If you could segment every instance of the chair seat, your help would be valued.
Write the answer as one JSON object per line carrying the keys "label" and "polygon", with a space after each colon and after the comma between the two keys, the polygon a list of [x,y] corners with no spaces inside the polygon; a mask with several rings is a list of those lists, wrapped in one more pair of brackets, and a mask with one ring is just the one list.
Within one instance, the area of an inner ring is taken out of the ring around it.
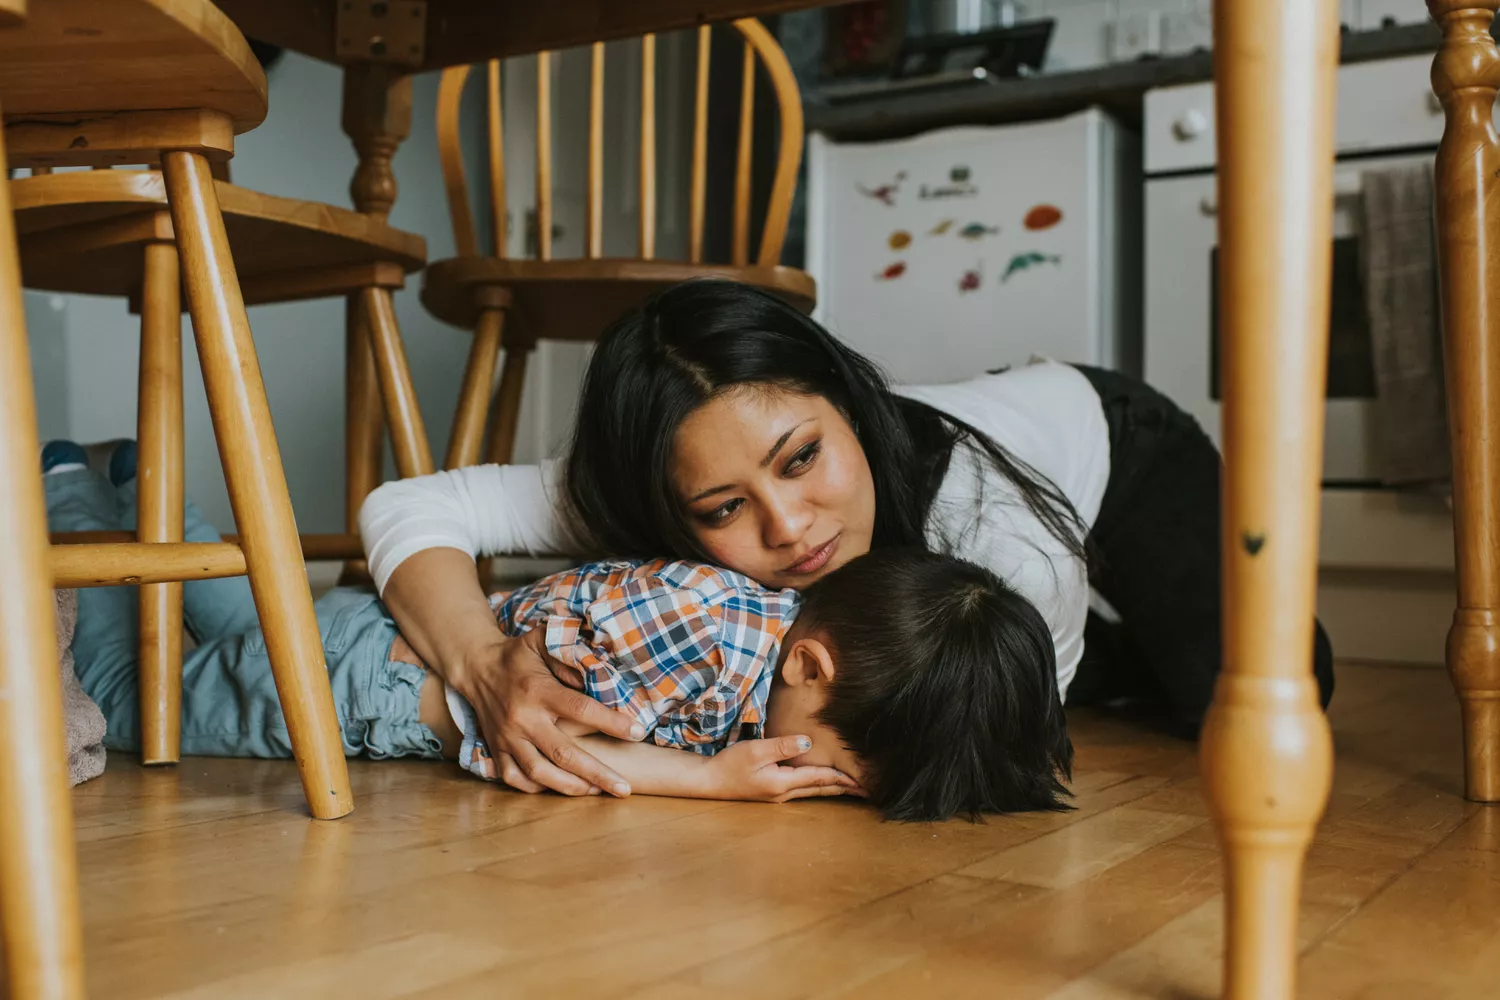
{"label": "chair seat", "polygon": [[816,302],[816,283],[811,276],[796,268],[719,265],[632,259],[575,259],[546,261],[484,257],[457,257],[435,262],[425,271],[421,296],[424,306],[434,315],[450,324],[472,330],[477,322],[485,289],[505,289],[512,298],[506,314],[506,332],[525,338],[592,341],[598,338],[606,326],[629,309],[638,306],[650,295],[677,283],[697,278],[722,278],[742,282],[776,294],[801,310],[809,313]]}
{"label": "chair seat", "polygon": [[266,76],[241,33],[220,9],[199,0],[39,0],[31,3],[24,24],[0,34],[0,101],[7,117],[88,112],[120,112],[191,108],[222,112],[232,120],[235,133],[247,131],[262,122],[268,109]]}
{"label": "chair seat", "polygon": [[[135,297],[141,288],[144,244],[173,238],[162,175],[152,170],[97,170],[42,175],[10,182],[25,287],[49,291]],[[419,270],[426,260],[423,237],[393,228],[368,215],[320,203],[270,196],[220,181],[215,186],[247,303],[279,301],[349,292],[370,283],[361,265],[386,265],[398,287],[403,274]],[[307,277],[319,273],[348,274],[346,282],[310,284]]]}

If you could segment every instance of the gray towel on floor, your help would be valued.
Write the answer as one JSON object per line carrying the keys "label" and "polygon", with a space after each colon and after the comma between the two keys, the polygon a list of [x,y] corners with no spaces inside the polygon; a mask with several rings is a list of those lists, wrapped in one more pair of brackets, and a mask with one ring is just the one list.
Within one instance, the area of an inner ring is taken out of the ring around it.
{"label": "gray towel on floor", "polygon": [[75,785],[98,776],[104,771],[106,723],[101,711],[84,691],[76,675],[71,647],[77,616],[77,595],[75,590],[55,590],[56,637],[60,661],[70,784]]}
{"label": "gray towel on floor", "polygon": [[1362,172],[1364,229],[1362,247],[1377,393],[1374,425],[1375,465],[1382,482],[1393,485],[1424,485],[1447,481],[1451,476],[1437,291],[1433,183],[1430,165]]}

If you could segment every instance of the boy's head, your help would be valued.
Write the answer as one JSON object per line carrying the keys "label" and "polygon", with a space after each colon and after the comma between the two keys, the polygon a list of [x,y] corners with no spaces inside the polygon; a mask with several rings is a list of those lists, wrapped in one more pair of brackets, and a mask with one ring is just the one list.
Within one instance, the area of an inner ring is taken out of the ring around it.
{"label": "boy's head", "polygon": [[808,587],[798,619],[785,638],[769,705],[766,736],[804,734],[813,737],[813,751],[790,763],[834,766],[857,778],[889,819],[938,820],[955,815],[1067,808],[1059,775],[1070,776],[1072,751],[1056,680],[1055,655],[1050,629],[1032,604],[991,572],[962,560],[913,549],[876,549]]}

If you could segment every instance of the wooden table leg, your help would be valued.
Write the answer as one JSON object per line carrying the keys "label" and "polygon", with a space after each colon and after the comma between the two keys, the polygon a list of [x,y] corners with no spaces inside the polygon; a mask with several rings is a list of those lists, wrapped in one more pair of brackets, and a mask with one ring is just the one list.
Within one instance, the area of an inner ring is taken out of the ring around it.
{"label": "wooden table leg", "polygon": [[169,150],[162,155],[162,169],[182,261],[185,287],[217,441],[276,684],[307,800],[314,817],[329,819],[347,814],[353,807],[341,736],[286,482],[253,341],[207,159],[199,153]]}
{"label": "wooden table leg", "polygon": [[[0,182],[0,695],[0,907],[8,996],[20,998],[83,998],[84,969],[73,824],[67,774],[60,673],[54,626],[54,606],[30,362],[8,185]],[[4,142],[0,136],[0,163],[4,162]]]}
{"label": "wooden table leg", "polygon": [[429,442],[411,376],[394,308],[391,290],[372,286],[363,290],[362,299],[387,422],[390,430],[398,472],[402,479],[434,472]]}
{"label": "wooden table leg", "polygon": [[[143,542],[183,542],[184,524],[183,388],[179,257],[174,243],[151,243],[145,247],[138,404],[138,539]],[[140,586],[140,688],[143,764],[176,763],[180,758],[183,604],[183,586],[181,581]]]}
{"label": "wooden table leg", "polygon": [[482,311],[474,332],[445,460],[445,469],[452,469],[477,464],[481,456],[486,419],[494,391],[494,375],[498,360],[504,320],[504,309],[493,308]]}
{"label": "wooden table leg", "polygon": [[359,157],[359,164],[351,183],[351,199],[356,210],[385,220],[397,196],[397,186],[390,162],[400,144],[409,135],[411,116],[411,77],[397,67],[379,63],[360,63],[344,67],[342,126],[351,139]]}
{"label": "wooden table leg", "polygon": [[1452,449],[1455,548],[1458,576],[1458,605],[1447,643],[1447,664],[1461,704],[1465,751],[1466,797],[1485,802],[1500,801],[1500,447],[1500,371],[1500,241],[1500,148],[1491,121],[1500,75],[1500,53],[1488,32],[1500,0],[1428,0],[1429,11],[1443,28],[1444,41],[1433,63],[1432,82],[1446,112],[1446,126],[1435,164],[1437,224],[1448,409]]}
{"label": "wooden table leg", "polygon": [[1305,851],[1328,797],[1332,770],[1331,735],[1311,669],[1331,267],[1333,128],[1340,27],[1337,0],[1267,0],[1215,5],[1220,265],[1224,442],[1224,666],[1202,734],[1200,760],[1206,795],[1225,857],[1226,933],[1225,996],[1234,1000],[1293,996],[1300,880]]}
{"label": "wooden table leg", "polygon": [[[345,408],[346,530],[353,535],[359,533],[358,516],[365,499],[382,481],[384,428],[378,383],[370,340],[360,294],[350,294],[346,300],[346,404]],[[353,585],[368,582],[369,576],[364,560],[345,562],[339,585]]]}

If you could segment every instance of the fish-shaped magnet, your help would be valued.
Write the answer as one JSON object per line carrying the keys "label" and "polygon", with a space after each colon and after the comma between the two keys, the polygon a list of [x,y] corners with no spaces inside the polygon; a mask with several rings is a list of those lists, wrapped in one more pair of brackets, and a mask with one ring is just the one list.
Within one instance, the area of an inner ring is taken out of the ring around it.
{"label": "fish-shaped magnet", "polygon": [[1036,252],[1028,252],[1013,256],[1000,280],[1005,283],[1015,273],[1043,264],[1060,264],[1062,259],[1059,255],[1047,255]]}
{"label": "fish-shaped magnet", "polygon": [[997,235],[1000,231],[1000,226],[986,226],[982,223],[974,222],[965,226],[958,232],[959,236],[967,240],[976,241],[988,235]]}
{"label": "fish-shaped magnet", "polygon": [[942,220],[928,231],[928,236],[940,236],[948,232],[954,224],[956,220],[950,218]]}
{"label": "fish-shaped magnet", "polygon": [[1062,211],[1055,206],[1048,204],[1038,204],[1028,211],[1023,221],[1024,227],[1028,230],[1037,231],[1051,228],[1059,223],[1063,217]]}
{"label": "fish-shaped magnet", "polygon": [[912,237],[910,233],[904,230],[896,230],[889,235],[888,244],[891,250],[896,251],[902,250],[908,247],[912,241]]}
{"label": "fish-shaped magnet", "polygon": [[875,279],[886,281],[893,280],[900,277],[905,273],[907,266],[905,262],[898,261],[891,264],[881,272],[875,275]]}

